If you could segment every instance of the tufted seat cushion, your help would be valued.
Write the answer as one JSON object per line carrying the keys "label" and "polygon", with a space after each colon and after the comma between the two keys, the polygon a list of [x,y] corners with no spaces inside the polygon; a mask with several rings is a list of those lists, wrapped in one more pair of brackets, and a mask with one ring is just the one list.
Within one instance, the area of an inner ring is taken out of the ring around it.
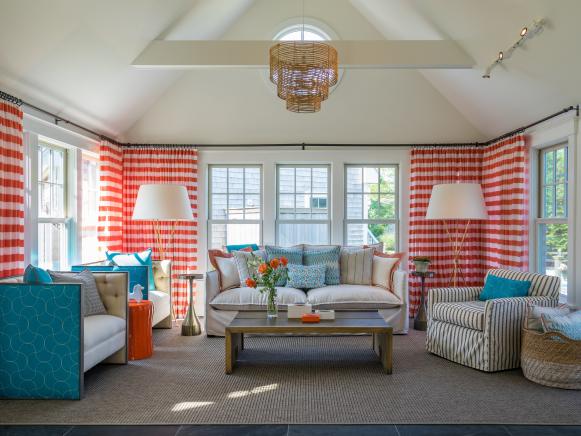
{"label": "tufted seat cushion", "polygon": [[388,309],[398,307],[404,303],[394,294],[380,287],[375,286],[340,284],[342,285],[327,286],[320,288],[309,290],[307,301],[318,309],[354,310],[377,309]]}
{"label": "tufted seat cushion", "polygon": [[464,302],[445,302],[434,304],[432,311],[432,319],[476,330],[483,331],[484,325],[485,301],[468,301]]}
{"label": "tufted seat cushion", "polygon": [[[260,293],[258,289],[244,287],[240,287],[220,292],[210,303],[211,307],[220,310],[233,310],[242,311],[265,310],[267,303],[267,293]],[[291,304],[307,303],[306,294],[301,290],[288,287],[277,287],[278,303],[284,310],[284,306]]]}

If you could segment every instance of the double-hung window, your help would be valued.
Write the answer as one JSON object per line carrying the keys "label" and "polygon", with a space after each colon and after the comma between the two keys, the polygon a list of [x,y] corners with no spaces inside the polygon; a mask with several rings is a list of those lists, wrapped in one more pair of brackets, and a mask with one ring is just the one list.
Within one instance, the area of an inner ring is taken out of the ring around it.
{"label": "double-hung window", "polygon": [[91,152],[81,151],[81,186],[80,199],[82,203],[81,208],[81,216],[79,220],[81,241],[81,259],[82,263],[94,262],[100,260],[102,256],[99,250],[99,246],[97,230],[99,213],[98,209],[99,197],[99,159],[98,155]]}
{"label": "double-hung window", "polygon": [[277,244],[285,246],[302,243],[317,244],[328,244],[330,240],[331,217],[330,212],[330,165],[277,165],[277,209],[276,232]]}
{"label": "double-hung window", "polygon": [[38,196],[38,262],[39,266],[56,270],[63,269],[68,265],[67,216],[67,176],[66,172],[67,164],[67,149],[43,142],[38,143],[38,178],[37,182]]}
{"label": "double-hung window", "polygon": [[260,244],[262,231],[262,168],[258,165],[209,165],[209,211],[208,215],[209,243],[210,248],[220,248],[232,244]]}
{"label": "double-hung window", "polygon": [[539,203],[537,223],[537,253],[538,271],[543,274],[561,277],[561,293],[567,295],[568,241],[568,150],[566,144],[560,144],[553,147],[541,150],[539,154]]}
{"label": "double-hung window", "polygon": [[345,165],[345,211],[344,240],[346,245],[354,245],[384,243],[384,251],[397,251],[398,244],[398,165]]}

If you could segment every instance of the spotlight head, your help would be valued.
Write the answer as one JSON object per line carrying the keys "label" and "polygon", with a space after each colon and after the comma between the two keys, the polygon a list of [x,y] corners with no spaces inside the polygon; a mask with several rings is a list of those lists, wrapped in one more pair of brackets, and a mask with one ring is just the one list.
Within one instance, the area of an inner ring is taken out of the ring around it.
{"label": "spotlight head", "polygon": [[500,51],[498,54],[498,61],[502,61],[504,57],[504,55],[503,51]]}
{"label": "spotlight head", "polygon": [[521,31],[520,32],[520,36],[523,37],[527,34],[528,30],[528,28],[527,27],[523,27]]}

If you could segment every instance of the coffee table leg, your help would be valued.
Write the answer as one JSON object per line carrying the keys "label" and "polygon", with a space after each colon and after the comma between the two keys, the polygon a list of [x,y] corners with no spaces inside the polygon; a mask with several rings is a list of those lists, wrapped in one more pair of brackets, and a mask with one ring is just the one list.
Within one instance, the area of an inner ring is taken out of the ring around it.
{"label": "coffee table leg", "polygon": [[244,350],[244,333],[241,333],[239,334],[240,338],[240,350]]}
{"label": "coffee table leg", "polygon": [[380,355],[381,361],[384,371],[388,374],[392,374],[392,359],[393,343],[392,332],[386,333],[378,334],[378,339],[380,351]]}
{"label": "coffee table leg", "polygon": [[230,374],[233,372],[235,365],[238,352],[239,343],[240,339],[240,334],[236,333],[232,333],[226,329],[225,336],[225,373]]}

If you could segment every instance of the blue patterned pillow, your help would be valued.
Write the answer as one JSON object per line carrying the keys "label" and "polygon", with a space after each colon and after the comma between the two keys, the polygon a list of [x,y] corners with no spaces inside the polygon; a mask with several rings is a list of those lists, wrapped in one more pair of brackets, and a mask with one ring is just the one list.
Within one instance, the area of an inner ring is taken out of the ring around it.
{"label": "blue patterned pillow", "polygon": [[288,267],[288,280],[286,286],[298,289],[310,289],[324,287],[325,285],[325,274],[326,266],[323,264],[309,266],[289,264]]}
{"label": "blue patterned pillow", "polygon": [[561,333],[573,340],[581,340],[581,310],[573,312],[566,315],[550,314],[546,313],[541,315],[543,329],[545,332],[552,331],[556,331]]}
{"label": "blue patterned pillow", "polygon": [[[267,259],[269,261],[274,258],[279,258],[283,256],[287,258],[289,264],[302,265],[303,253],[302,246],[296,247],[287,247],[271,246],[267,245],[265,248]],[[285,286],[287,280],[281,279],[276,284],[276,286]]]}
{"label": "blue patterned pillow", "polygon": [[325,285],[336,285],[340,284],[340,268],[339,264],[340,252],[341,246],[335,246],[337,247],[324,248],[308,250],[303,252],[303,262],[305,266],[318,265],[326,265],[325,276]]}

